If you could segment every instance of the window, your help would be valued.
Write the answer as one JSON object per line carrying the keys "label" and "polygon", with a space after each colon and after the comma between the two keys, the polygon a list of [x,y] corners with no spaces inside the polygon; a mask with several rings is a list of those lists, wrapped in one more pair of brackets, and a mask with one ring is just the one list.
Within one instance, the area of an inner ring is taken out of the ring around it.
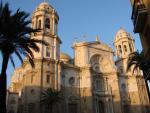
{"label": "window", "polygon": [[38,23],[38,29],[41,29],[41,20],[39,20]]}
{"label": "window", "polygon": [[95,90],[98,91],[104,91],[104,80],[102,79],[96,79],[95,82],[94,87],[95,85]]}
{"label": "window", "polygon": [[119,52],[122,53],[122,49],[120,44],[118,47],[119,48]]}
{"label": "window", "polygon": [[46,18],[45,23],[45,28],[51,29],[50,28],[50,19],[48,18]]}
{"label": "window", "polygon": [[57,27],[57,23],[58,24],[57,20],[55,20],[55,24],[54,29],[55,34],[57,35],[57,29],[58,31]]}
{"label": "window", "polygon": [[127,48],[125,44],[124,47],[125,52],[127,52]]}
{"label": "window", "polygon": [[49,47],[46,47],[46,57],[50,57],[50,52]]}
{"label": "window", "polygon": [[34,81],[34,75],[31,75],[31,85]]}
{"label": "window", "polygon": [[75,78],[74,77],[70,77],[69,79],[69,83],[70,85],[74,85],[75,81]]}
{"label": "window", "polygon": [[123,83],[121,86],[122,90],[126,90],[126,85]]}
{"label": "window", "polygon": [[50,81],[50,75],[47,75],[46,77],[46,81],[49,85]]}
{"label": "window", "polygon": [[130,52],[132,52],[132,48],[130,42],[129,44]]}
{"label": "window", "polygon": [[98,108],[99,112],[97,113],[105,113],[105,106],[103,101],[98,101],[99,110]]}
{"label": "window", "polygon": [[35,93],[34,89],[32,89],[30,90],[31,94],[34,94]]}
{"label": "window", "polygon": [[119,70],[120,70],[120,73],[123,73],[123,67],[121,66]]}
{"label": "window", "polygon": [[100,84],[101,86],[100,81],[101,80],[96,80],[95,83],[95,90],[100,90]]}
{"label": "window", "polygon": [[78,113],[77,110],[77,104],[73,103],[75,104],[71,103],[69,103],[68,105],[68,109],[69,113]]}
{"label": "window", "polygon": [[65,75],[63,74],[62,73],[61,80],[62,85],[66,84],[65,83]]}
{"label": "window", "polygon": [[32,23],[32,28],[34,28],[34,20]]}

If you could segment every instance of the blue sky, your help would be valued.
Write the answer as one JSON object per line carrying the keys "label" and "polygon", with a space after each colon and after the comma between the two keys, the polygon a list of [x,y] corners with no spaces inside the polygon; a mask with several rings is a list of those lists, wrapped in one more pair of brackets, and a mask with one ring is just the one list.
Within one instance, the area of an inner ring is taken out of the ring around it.
{"label": "blue sky", "polygon": [[[73,51],[71,48],[71,46],[73,42],[75,37],[77,37],[79,41],[85,40],[82,38],[86,35],[86,40],[89,41],[94,41],[97,34],[98,35],[99,35],[101,41],[112,46],[115,34],[119,29],[121,27],[125,28],[127,32],[131,33],[134,38],[135,38],[136,48],[140,50],[141,50],[141,46],[138,34],[134,34],[133,31],[133,25],[131,19],[131,9],[130,0],[45,0],[47,1],[55,8],[58,13],[60,18],[59,23],[58,29],[58,33],[63,43],[61,46],[61,51],[66,52],[73,56]],[[17,11],[15,10],[19,8],[27,12],[31,15],[34,10],[42,1],[43,0],[3,0],[3,2],[8,2],[12,10],[13,11]],[[8,83],[13,72],[13,69],[11,65],[10,63],[7,71],[8,77]],[[0,59],[0,67],[1,65],[1,57]],[[15,62],[18,64],[19,66],[19,62]]]}

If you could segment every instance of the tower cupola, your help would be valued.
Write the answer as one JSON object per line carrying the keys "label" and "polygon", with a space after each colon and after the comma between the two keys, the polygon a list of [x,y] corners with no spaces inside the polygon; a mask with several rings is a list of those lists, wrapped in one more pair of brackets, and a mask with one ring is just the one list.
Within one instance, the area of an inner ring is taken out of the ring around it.
{"label": "tower cupola", "polygon": [[57,29],[59,18],[58,14],[57,13],[53,7],[49,4],[45,2],[42,3],[37,7],[33,13],[32,18],[32,26],[33,28],[42,29],[40,33],[39,34],[39,35],[43,34],[48,35],[57,35],[58,29]]}
{"label": "tower cupola", "polygon": [[127,31],[123,28],[120,28],[116,34],[114,40],[114,44],[117,58],[125,58],[126,57],[131,53],[135,51],[134,42],[134,41],[130,34],[126,32]]}

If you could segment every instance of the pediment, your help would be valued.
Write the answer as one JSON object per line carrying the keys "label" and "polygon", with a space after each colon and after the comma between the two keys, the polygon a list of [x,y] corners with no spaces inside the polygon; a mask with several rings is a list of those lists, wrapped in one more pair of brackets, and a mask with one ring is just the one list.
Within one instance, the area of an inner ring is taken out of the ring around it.
{"label": "pediment", "polygon": [[99,49],[105,51],[113,52],[113,49],[111,48],[107,45],[101,42],[96,42],[94,43],[90,43],[88,46],[91,48]]}

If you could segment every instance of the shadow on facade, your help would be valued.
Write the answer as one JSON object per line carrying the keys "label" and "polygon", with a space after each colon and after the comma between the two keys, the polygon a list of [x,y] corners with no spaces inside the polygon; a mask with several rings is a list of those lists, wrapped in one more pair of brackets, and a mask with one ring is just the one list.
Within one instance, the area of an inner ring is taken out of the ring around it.
{"label": "shadow on facade", "polygon": [[[150,110],[150,107],[145,105],[139,105],[133,102],[127,103],[123,103],[119,101],[119,102],[114,101],[114,95],[104,94],[101,93],[103,92],[98,92],[92,96],[81,96],[78,91],[77,93],[72,87],[71,89],[67,88],[63,88],[62,93],[63,100],[60,103],[53,106],[53,113],[150,113],[149,108]],[[40,97],[41,87],[35,86],[28,86],[24,88],[23,88],[22,92],[17,96],[19,96],[18,103],[17,113],[50,113],[46,107],[40,105]],[[8,113],[13,113],[13,108],[11,107],[13,103],[10,102],[9,106]],[[74,90],[72,93],[71,92],[71,90]],[[67,94],[65,93],[70,92],[69,94]],[[121,106],[122,107],[120,109],[119,106]],[[78,90],[80,89],[75,89]]]}

